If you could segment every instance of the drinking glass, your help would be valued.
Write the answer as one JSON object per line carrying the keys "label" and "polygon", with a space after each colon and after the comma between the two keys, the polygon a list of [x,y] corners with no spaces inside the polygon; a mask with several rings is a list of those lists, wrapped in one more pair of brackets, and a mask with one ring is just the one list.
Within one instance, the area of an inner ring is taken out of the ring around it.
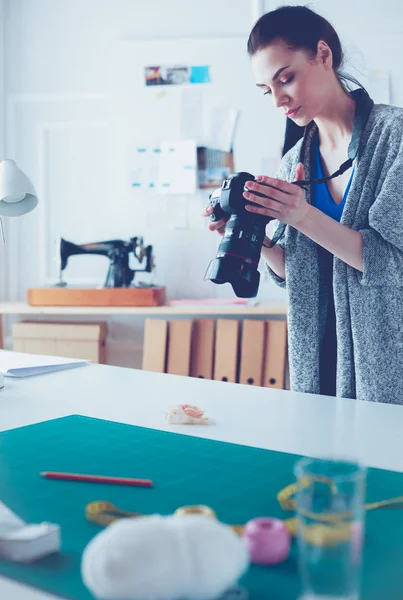
{"label": "drinking glass", "polygon": [[295,473],[297,480],[296,509],[299,566],[301,576],[303,600],[359,600],[360,578],[365,512],[364,508],[365,494],[366,468],[361,464],[340,460],[302,458],[295,464]]}

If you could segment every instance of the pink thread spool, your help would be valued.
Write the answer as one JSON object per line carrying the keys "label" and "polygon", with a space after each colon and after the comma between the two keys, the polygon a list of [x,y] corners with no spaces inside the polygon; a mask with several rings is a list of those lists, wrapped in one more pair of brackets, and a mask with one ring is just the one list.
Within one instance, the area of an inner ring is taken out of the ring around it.
{"label": "pink thread spool", "polygon": [[289,555],[291,538],[290,534],[282,521],[278,519],[261,517],[248,521],[244,527],[243,538],[245,540],[249,553],[251,561],[256,564],[266,565],[277,564],[286,560]]}

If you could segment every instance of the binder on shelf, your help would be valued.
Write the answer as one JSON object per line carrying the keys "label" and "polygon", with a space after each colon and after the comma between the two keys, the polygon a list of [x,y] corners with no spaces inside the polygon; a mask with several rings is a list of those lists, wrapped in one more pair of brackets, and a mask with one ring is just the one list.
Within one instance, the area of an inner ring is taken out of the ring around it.
{"label": "binder on shelf", "polygon": [[240,368],[239,383],[258,386],[262,386],[264,348],[265,340],[265,322],[261,320],[256,320],[246,319],[243,321],[240,360]]}
{"label": "binder on shelf", "polygon": [[287,321],[280,321],[271,320],[266,322],[266,339],[264,365],[264,376],[263,383],[264,387],[268,387],[280,389],[284,389],[285,383],[285,370],[287,346]]}
{"label": "binder on shelf", "polygon": [[171,320],[169,325],[168,344],[167,373],[188,376],[190,372],[191,336],[192,338],[192,320],[186,319],[177,319],[175,320]]}
{"label": "binder on shelf", "polygon": [[218,319],[216,323],[215,359],[214,372],[214,379],[220,381],[237,382],[237,373],[238,345],[239,335],[239,321],[230,319]]}
{"label": "binder on shelf", "polygon": [[143,354],[142,369],[148,371],[161,372],[165,372],[166,360],[167,336],[168,332],[168,321],[157,319],[146,319],[144,333]]}
{"label": "binder on shelf", "polygon": [[212,379],[213,375],[214,343],[214,319],[194,319],[193,324],[192,344],[191,363],[191,376],[206,379]]}

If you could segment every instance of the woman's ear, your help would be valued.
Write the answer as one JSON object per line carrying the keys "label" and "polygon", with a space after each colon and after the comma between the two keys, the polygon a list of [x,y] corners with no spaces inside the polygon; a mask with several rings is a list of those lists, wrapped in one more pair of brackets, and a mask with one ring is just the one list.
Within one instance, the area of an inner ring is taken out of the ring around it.
{"label": "woman's ear", "polygon": [[325,68],[330,69],[332,68],[333,64],[332,56],[332,52],[330,48],[326,42],[320,39],[317,45],[317,59]]}

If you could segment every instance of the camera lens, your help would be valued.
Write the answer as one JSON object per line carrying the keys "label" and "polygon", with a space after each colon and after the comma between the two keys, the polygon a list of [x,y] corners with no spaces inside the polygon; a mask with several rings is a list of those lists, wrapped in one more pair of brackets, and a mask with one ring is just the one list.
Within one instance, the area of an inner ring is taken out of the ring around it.
{"label": "camera lens", "polygon": [[267,220],[258,215],[246,214],[241,217],[236,214],[232,214],[226,225],[224,235],[217,252],[216,258],[209,263],[205,277],[217,284],[230,283],[236,295],[243,298],[255,297],[258,291],[260,279],[258,268],[262,244],[265,236],[265,228]]}

